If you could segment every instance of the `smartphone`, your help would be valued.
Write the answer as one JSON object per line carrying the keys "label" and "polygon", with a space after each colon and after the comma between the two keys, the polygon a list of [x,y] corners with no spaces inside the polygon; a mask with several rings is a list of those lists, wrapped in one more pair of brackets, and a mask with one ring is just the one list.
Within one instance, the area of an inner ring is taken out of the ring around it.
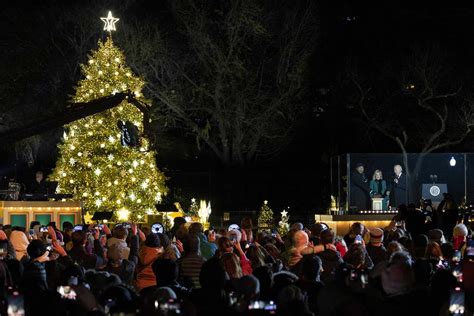
{"label": "smartphone", "polygon": [[44,226],[41,226],[39,230],[41,233],[48,232],[48,227],[47,227],[43,225]]}
{"label": "smartphone", "polygon": [[355,238],[354,243],[361,244],[362,244],[362,242],[363,240],[361,235],[357,235]]}
{"label": "smartphone", "polygon": [[71,286],[59,286],[57,289],[58,293],[60,294],[62,298],[68,299],[75,300],[77,295],[75,291],[73,290]]}
{"label": "smartphone", "polygon": [[48,244],[46,247],[46,251],[51,252],[52,252],[53,248],[52,245]]}
{"label": "smartphone", "polygon": [[23,295],[20,295],[19,292],[13,291],[12,295],[8,296],[7,303],[8,301],[7,315],[10,316],[24,316],[25,314],[24,303],[24,299]]}
{"label": "smartphone", "polygon": [[465,296],[464,291],[462,291],[460,287],[456,287],[453,291],[452,289],[450,296],[449,311],[451,315],[464,315],[465,309],[464,305],[465,301]]}
{"label": "smartphone", "polygon": [[30,229],[29,231],[29,235],[32,236],[36,235],[35,234],[35,233],[34,229]]}

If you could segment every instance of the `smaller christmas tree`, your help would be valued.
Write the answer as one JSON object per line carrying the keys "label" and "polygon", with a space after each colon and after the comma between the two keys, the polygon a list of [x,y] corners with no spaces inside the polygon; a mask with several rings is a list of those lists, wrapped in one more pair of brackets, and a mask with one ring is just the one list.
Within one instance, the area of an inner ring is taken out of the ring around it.
{"label": "smaller christmas tree", "polygon": [[192,198],[191,200],[191,204],[188,212],[189,216],[198,216],[199,207],[198,203],[197,203],[195,198]]}
{"label": "smaller christmas tree", "polygon": [[289,231],[289,227],[290,227],[288,222],[289,220],[289,216],[287,211],[285,210],[284,209],[281,213],[281,221],[279,221],[278,230],[280,236],[285,236]]}
{"label": "smaller christmas tree", "polygon": [[260,211],[258,219],[258,229],[259,231],[270,230],[275,227],[274,226],[274,222],[273,213],[272,209],[268,206],[268,201],[265,200],[264,203],[261,208]]}

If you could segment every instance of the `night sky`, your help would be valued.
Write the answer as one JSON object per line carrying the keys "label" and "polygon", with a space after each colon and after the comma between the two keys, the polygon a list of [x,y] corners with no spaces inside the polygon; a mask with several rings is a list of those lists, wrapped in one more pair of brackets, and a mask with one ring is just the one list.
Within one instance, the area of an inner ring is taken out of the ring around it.
{"label": "night sky", "polygon": [[[167,132],[159,136],[173,145],[172,149],[163,148],[159,150],[158,164],[171,178],[168,185],[176,193],[188,198],[193,196],[211,199],[216,209],[237,211],[258,209],[264,199],[268,199],[276,210],[290,205],[296,213],[309,214],[325,208],[328,202],[329,157],[350,152],[399,152],[398,146],[383,137],[367,137],[371,132],[358,111],[343,97],[345,92],[340,88],[347,60],[356,60],[362,70],[376,75],[380,65],[390,64],[395,73],[399,64],[413,46],[437,46],[446,54],[451,66],[460,74],[464,87],[472,86],[474,35],[474,8],[469,1],[444,3],[403,1],[387,3],[383,1],[318,1],[317,10],[318,37],[310,65],[311,69],[307,84],[313,92],[308,100],[305,112],[297,126],[293,141],[274,159],[237,167],[222,167],[207,150],[199,152],[195,147],[193,139],[175,131]],[[78,6],[77,1],[42,1],[41,5],[33,1],[16,1],[4,4],[0,12],[0,53],[2,64],[0,71],[0,131],[4,132],[51,116],[64,107],[73,91],[74,84],[80,77],[80,73],[70,66],[84,62],[87,56],[77,56],[57,29],[65,26],[80,30],[81,23],[72,19],[59,26],[56,15]],[[37,167],[48,171],[55,165],[55,145],[62,134],[61,128],[42,133],[43,138],[34,167],[29,168],[15,157],[14,143],[1,144],[0,170],[4,176],[12,176],[15,162],[19,178],[28,178]],[[153,1],[135,1],[124,13],[120,6],[121,1],[107,1],[105,6],[122,19],[133,18],[137,21],[158,21],[164,32],[172,33],[173,20],[166,6]],[[86,52],[95,48],[100,35],[100,17],[106,12],[96,12],[98,33],[87,42]],[[472,151],[473,143],[471,137],[459,145],[444,151]],[[90,13],[95,1],[81,1],[84,10]],[[70,58],[70,63],[65,66],[63,57],[53,45],[61,45],[61,52]],[[267,2],[284,10],[285,1]],[[399,112],[400,120],[411,113]],[[298,1],[298,5],[304,5],[305,1]],[[120,33],[120,22],[116,25]]]}

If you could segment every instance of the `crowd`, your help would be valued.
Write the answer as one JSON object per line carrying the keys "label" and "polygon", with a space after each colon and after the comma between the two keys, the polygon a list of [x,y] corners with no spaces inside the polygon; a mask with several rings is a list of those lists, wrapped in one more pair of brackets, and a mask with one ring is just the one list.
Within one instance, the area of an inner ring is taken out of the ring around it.
{"label": "crowd", "polygon": [[22,309],[29,315],[294,315],[469,315],[474,311],[474,246],[470,229],[462,223],[458,223],[447,233],[418,221],[417,214],[408,212],[401,206],[401,211],[387,227],[368,229],[356,221],[345,236],[337,236],[325,223],[316,223],[306,228],[300,223],[294,223],[286,236],[280,236],[275,231],[257,232],[247,218],[238,229],[204,229],[200,223],[187,223],[183,218],[177,217],[170,232],[157,233],[132,223],[117,224],[110,228],[106,225],[92,225],[76,226],[66,222],[60,229],[53,223],[46,227],[32,221],[30,228],[4,226],[0,232],[0,280],[3,284],[0,293],[1,315],[22,315]]}

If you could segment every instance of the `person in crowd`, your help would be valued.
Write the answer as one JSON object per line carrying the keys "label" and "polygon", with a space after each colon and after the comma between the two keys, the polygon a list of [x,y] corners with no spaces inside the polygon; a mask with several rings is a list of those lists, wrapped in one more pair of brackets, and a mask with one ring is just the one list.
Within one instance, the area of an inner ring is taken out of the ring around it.
{"label": "person in crowd", "polygon": [[364,172],[364,165],[361,163],[356,163],[355,170],[351,173],[350,182],[350,207],[352,208],[354,207],[358,210],[366,210],[370,209],[370,196],[371,192],[368,180]]}
{"label": "person in crowd", "polygon": [[217,253],[219,258],[228,253],[237,253],[238,262],[242,271],[243,275],[248,275],[252,273],[251,263],[246,256],[242,249],[241,244],[237,240],[233,241],[226,237],[220,237],[218,240],[218,249]]}
{"label": "person in crowd", "polygon": [[260,247],[254,244],[249,244],[249,245],[246,251],[246,256],[249,260],[253,271],[255,269],[266,264],[265,259],[265,255],[266,251],[262,251],[262,247]]}
{"label": "person in crowd", "polygon": [[319,245],[320,243],[320,235],[322,231],[328,229],[328,228],[327,224],[318,222],[310,226],[310,231],[311,233],[309,237],[311,243],[312,241],[313,245]]}
{"label": "person in crowd", "polygon": [[302,265],[301,273],[298,280],[295,284],[308,296],[308,306],[311,311],[316,315],[318,315],[317,302],[317,298],[319,294],[325,283],[321,281],[321,273],[323,270],[323,266],[322,261],[318,255],[322,255],[320,252],[317,256],[311,255],[305,255],[301,261]]}
{"label": "person in crowd", "polygon": [[422,258],[424,257],[426,249],[427,246],[429,241],[428,236],[424,234],[419,234],[421,235],[417,235],[414,240],[415,254],[415,259]]}
{"label": "person in crowd", "polygon": [[431,262],[434,267],[443,268],[443,260],[444,260],[442,251],[440,245],[436,242],[433,241],[429,242],[426,248],[425,254],[425,258],[429,260]]}
{"label": "person in crowd", "polygon": [[131,230],[130,247],[126,247],[122,242],[117,242],[113,243],[108,249],[107,254],[108,261],[105,270],[109,272],[109,273],[113,273],[119,276],[123,284],[129,285],[129,286],[133,285],[133,278],[135,274],[135,270],[138,263],[138,252],[139,244],[138,233],[138,229],[136,224],[131,224]]}
{"label": "person in crowd", "polygon": [[184,225],[186,224],[186,219],[182,217],[175,217],[173,221],[173,227],[171,228],[170,235],[171,238],[175,237],[178,238],[177,234],[178,230],[183,229],[185,229]]}
{"label": "person in crowd", "polygon": [[431,229],[428,233],[428,237],[430,242],[435,242],[439,244],[437,245],[440,245],[446,242],[446,240],[443,231],[440,229]]}
{"label": "person in crowd", "polygon": [[217,249],[217,245],[209,242],[203,232],[203,227],[201,223],[192,223],[189,227],[189,234],[194,235],[195,235],[199,238],[200,242],[200,248],[201,254],[204,258],[209,259],[213,257]]}
{"label": "person in crowd", "polygon": [[437,222],[437,226],[441,229],[448,240],[452,237],[453,228],[457,224],[458,218],[458,209],[457,205],[454,200],[453,196],[449,193],[443,193],[443,199],[440,203],[435,213],[435,219]]}
{"label": "person in crowd", "polygon": [[163,248],[162,260],[163,259],[170,259],[174,261],[175,261],[180,258],[181,254],[180,250],[179,250],[177,244],[183,251],[181,241],[177,240],[176,241],[175,243],[172,243],[167,235],[162,233],[157,234],[160,240],[160,243]]}
{"label": "person in crowd", "polygon": [[176,294],[179,299],[186,298],[190,297],[191,291],[187,288],[182,285],[178,282],[179,273],[179,269],[178,265],[175,260],[161,258],[156,260],[152,265],[152,268],[156,278],[156,284],[155,288],[168,287],[172,289]]}
{"label": "person in crowd", "polygon": [[119,244],[121,248],[123,248],[124,259],[128,259],[130,251],[130,249],[127,244],[126,240],[128,236],[128,229],[123,226],[125,225],[119,224],[113,228],[112,233],[112,237],[107,239],[107,248],[109,248],[113,245],[115,244]]}
{"label": "person in crowd", "polygon": [[383,178],[382,171],[378,169],[374,171],[372,179],[369,184],[370,190],[370,196],[373,198],[383,198],[382,205],[382,210],[387,210],[389,201],[388,197],[389,193],[386,181]]}
{"label": "person in crowd", "polygon": [[199,238],[194,235],[187,235],[183,242],[183,246],[184,252],[182,257],[178,259],[179,273],[180,278],[179,282],[188,288],[192,288],[196,289],[200,288],[199,278],[200,270],[206,259],[200,255]]}
{"label": "person in crowd", "polygon": [[379,228],[372,228],[374,229],[370,229],[370,241],[366,248],[367,252],[375,265],[376,265],[385,260],[386,260],[386,255],[387,251],[384,246],[383,244],[383,240],[384,234],[383,230]]}
{"label": "person in crowd", "polygon": [[95,228],[93,235],[93,247],[94,251],[93,253],[89,252],[86,248],[86,244],[88,243],[88,234],[84,231],[77,231],[73,232],[72,237],[72,242],[73,246],[69,252],[70,257],[76,262],[80,265],[87,269],[91,269],[98,268],[105,266],[105,262],[104,251],[102,246],[99,240],[99,230]]}
{"label": "person in crowd", "polygon": [[336,269],[343,261],[341,255],[338,251],[329,250],[327,245],[334,245],[335,241],[335,237],[334,232],[330,229],[325,229],[320,234],[320,243],[325,246],[325,250],[317,254],[321,261],[322,266],[321,279],[325,284],[329,284],[333,282]]}
{"label": "person in crowd", "polygon": [[147,287],[156,286],[156,278],[152,268],[154,261],[161,257],[163,253],[163,248],[161,245],[160,240],[157,234],[151,233],[146,237],[146,240],[139,250],[139,258],[137,268],[136,282],[135,284],[136,288],[140,291]]}
{"label": "person in crowd", "polygon": [[27,256],[27,248],[29,244],[29,241],[27,236],[24,231],[18,228],[14,228],[11,233],[9,239],[15,251],[15,253],[16,259],[20,261],[26,254]]}
{"label": "person in crowd", "polygon": [[363,238],[367,230],[363,224],[359,222],[356,222],[351,225],[350,231],[344,236],[344,240],[348,248],[349,247],[354,243],[356,237],[359,236]]}
{"label": "person in crowd", "polygon": [[390,207],[397,208],[401,205],[408,205],[407,187],[407,179],[405,174],[401,165],[398,164],[393,167],[394,172],[394,176],[389,190],[390,202]]}
{"label": "person in crowd", "polygon": [[467,236],[469,235],[469,232],[465,224],[461,223],[459,223],[454,227],[452,235],[453,246],[454,250],[460,250],[458,251],[464,252],[466,247]]}

